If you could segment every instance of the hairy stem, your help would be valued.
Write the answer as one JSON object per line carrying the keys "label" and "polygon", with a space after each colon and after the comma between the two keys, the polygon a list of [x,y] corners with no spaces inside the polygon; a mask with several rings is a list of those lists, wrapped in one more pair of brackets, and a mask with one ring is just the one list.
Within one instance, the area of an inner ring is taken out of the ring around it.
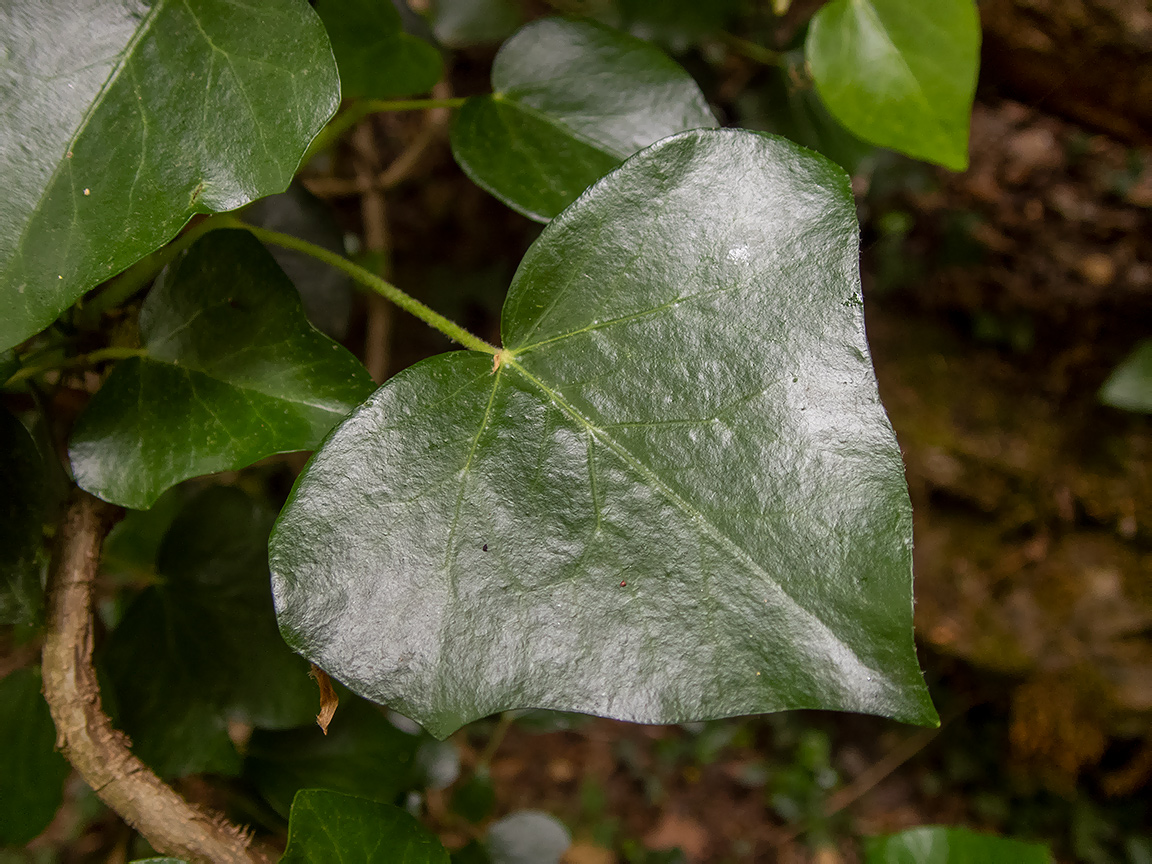
{"label": "hairy stem", "polygon": [[499,349],[456,324],[370,271],[320,246],[290,235],[261,228],[234,219],[227,227],[241,228],[248,231],[261,241],[308,254],[346,273],[357,282],[382,296],[466,348],[494,355],[499,353]]}
{"label": "hairy stem", "polygon": [[92,589],[104,537],[120,515],[119,509],[76,489],[63,520],[49,574],[48,593],[48,631],[42,654],[44,692],[57,730],[57,746],[98,796],[161,853],[194,862],[225,864],[264,864],[274,858],[262,849],[250,847],[247,835],[222,817],[194,807],[130,752],[128,738],[114,728],[102,709],[98,683],[93,665]]}

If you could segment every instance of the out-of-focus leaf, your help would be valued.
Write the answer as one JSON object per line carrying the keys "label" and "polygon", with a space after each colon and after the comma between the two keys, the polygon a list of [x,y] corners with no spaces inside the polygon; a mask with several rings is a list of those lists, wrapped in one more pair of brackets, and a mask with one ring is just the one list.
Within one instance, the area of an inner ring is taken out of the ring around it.
{"label": "out-of-focus leaf", "polygon": [[1152,339],[1147,339],[1140,342],[1132,352],[1111,374],[1101,389],[1099,397],[1103,404],[1133,412],[1152,413]]}
{"label": "out-of-focus leaf", "polygon": [[16,670],[0,681],[0,784],[0,846],[24,844],[42,832],[53,818],[62,801],[64,781],[71,768],[55,747],[56,731],[47,705],[41,693],[41,676],[38,668]]}
{"label": "out-of-focus leaf", "polygon": [[725,29],[740,10],[743,0],[642,0],[619,0],[618,4],[622,25],[636,36],[656,41],[675,51],[684,51],[701,38]]}
{"label": "out-of-focus leaf", "polygon": [[435,0],[433,7],[433,29],[437,38],[447,46],[456,48],[498,42],[510,35],[522,22],[523,14],[519,0]]}
{"label": "out-of-focus leaf", "polygon": [[969,123],[979,64],[980,27],[975,0],[831,0],[812,17],[804,50],[821,98],[834,116],[859,138],[959,171],[967,168]]}
{"label": "out-of-focus leaf", "polygon": [[394,376],[330,436],[297,483],[271,539],[273,586],[281,630],[292,646],[356,692],[395,708],[442,738],[470,720],[522,706],[579,711],[650,723],[670,723],[805,707],[877,713],[923,724],[937,722],[913,651],[911,515],[900,452],[878,397],[864,333],[855,210],[846,174],[830,161],[783,139],[743,130],[700,130],[664,139],[603,179],[543,231],[520,265],[504,306],[498,369],[489,354],[461,351],[433,357]]}
{"label": "out-of-focus leaf", "polygon": [[167,488],[189,477],[246,466],[268,455],[314,448],[334,424],[372,391],[373,383],[365,368],[347,351],[318,332],[305,319],[297,292],[263,246],[244,230],[208,233],[171,267],[145,301],[139,322],[146,355],[120,362],[78,420],[70,444],[70,456],[78,485],[103,499],[137,509],[148,509]]}
{"label": "out-of-focus leaf", "polygon": [[387,720],[378,707],[345,692],[340,707],[326,737],[316,725],[280,731],[256,730],[248,744],[244,772],[271,806],[282,815],[287,816],[296,793],[302,789],[322,789],[386,801],[393,800],[416,780],[415,754],[423,738],[402,731]]}
{"label": "out-of-focus leaf", "polygon": [[30,625],[39,621],[42,612],[43,592],[40,580],[41,567],[42,525],[48,501],[47,473],[40,454],[32,438],[19,420],[0,406],[0,533],[0,624]]}
{"label": "out-of-focus leaf", "polygon": [[487,847],[492,864],[558,864],[571,844],[571,836],[564,824],[548,813],[534,810],[520,810],[506,816],[490,825],[487,838]]}
{"label": "out-of-focus leaf", "polygon": [[480,823],[490,815],[496,803],[495,791],[486,770],[475,774],[453,789],[450,804],[452,810],[472,823]]}
{"label": "out-of-focus leaf", "polygon": [[323,25],[305,0],[268,0],[247,4],[216,0],[157,0],[153,2],[26,0],[0,9],[0,189],[0,348],[11,347],[39,331],[86,291],[168,241],[193,214],[227,211],[287,187],[308,144],[339,105],[339,80]]}
{"label": "out-of-focus leaf", "polygon": [[345,97],[394,98],[421,93],[430,89],[442,76],[443,66],[439,51],[428,42],[404,32],[400,15],[388,0],[317,0],[315,7],[327,30],[339,69],[342,92]]}
{"label": "out-of-focus leaf", "polygon": [[451,134],[453,154],[465,173],[477,184],[527,217],[547,222],[572,202],[584,189],[632,153],[660,139],[683,130],[718,125],[695,81],[677,64],[652,44],[590,21],[542,19],[525,26],[502,46],[491,69],[494,94],[470,98],[456,117]]}
{"label": "out-of-focus leaf", "polygon": [[841,165],[850,174],[855,174],[863,161],[876,152],[875,147],[862,141],[846,129],[828,112],[810,81],[805,82],[804,59],[801,50],[784,54],[784,65],[766,71],[763,87],[742,94],[738,102],[741,127],[759,129],[781,135],[819,152]]}
{"label": "out-of-focus leaf", "polygon": [[410,864],[450,864],[448,854],[438,840],[405,811],[391,805],[329,791],[303,790],[298,792],[292,804],[289,826],[288,845],[280,864]]}
{"label": "out-of-focus leaf", "polygon": [[938,826],[929,826],[911,829],[898,834],[869,839],[866,844],[865,864],[1050,864],[1052,858],[1048,849],[1042,845],[976,833],[967,829]]}
{"label": "out-of-focus leaf", "polygon": [[114,685],[122,726],[132,739],[134,752],[161,774],[170,777],[205,771],[234,775],[240,768],[240,759],[227,734],[227,721],[232,719],[267,728],[287,728],[311,723],[318,703],[314,684],[308,676],[308,665],[292,654],[278,634],[272,607],[266,562],[266,542],[272,514],[242,492],[232,487],[210,487],[194,497],[172,523],[160,549],[157,567],[161,583],[142,592],[129,607],[105,648],[102,658]]}
{"label": "out-of-focus leaf", "polygon": [[21,366],[14,350],[10,349],[8,350],[0,351],[0,385],[6,382]]}
{"label": "out-of-focus leaf", "polygon": [[[341,340],[346,338],[353,308],[353,289],[351,277],[305,253],[278,246],[268,246],[268,250],[281,268],[292,281],[300,294],[306,316],[316,328],[332,339]],[[244,219],[251,224],[304,239],[337,254],[345,254],[343,234],[333,219],[329,208],[298,183],[294,183],[287,192],[262,199],[244,210]]]}

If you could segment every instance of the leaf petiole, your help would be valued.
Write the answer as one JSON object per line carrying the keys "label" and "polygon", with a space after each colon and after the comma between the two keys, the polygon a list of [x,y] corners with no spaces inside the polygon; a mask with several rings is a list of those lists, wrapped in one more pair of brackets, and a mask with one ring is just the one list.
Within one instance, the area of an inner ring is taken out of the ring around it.
{"label": "leaf petiole", "polygon": [[262,228],[245,223],[231,215],[228,220],[216,227],[230,227],[246,230],[262,242],[305,253],[345,273],[362,285],[374,291],[456,342],[468,349],[496,355],[500,352],[499,348],[483,340],[436,312],[400,289],[368,270],[327,249],[291,235]]}

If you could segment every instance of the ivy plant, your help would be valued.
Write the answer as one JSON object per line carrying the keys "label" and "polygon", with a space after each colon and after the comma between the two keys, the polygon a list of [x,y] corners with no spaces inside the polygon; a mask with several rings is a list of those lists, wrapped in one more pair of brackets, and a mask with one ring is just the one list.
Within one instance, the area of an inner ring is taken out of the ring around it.
{"label": "ivy plant", "polygon": [[[848,175],[834,161],[780,136],[724,125],[695,79],[646,35],[645,3],[625,3],[615,23],[550,17],[528,22],[496,52],[487,94],[423,98],[447,68],[432,32],[457,45],[511,28],[456,11],[414,28],[409,10],[363,0],[275,0],[249,5],[213,0],[22,1],[0,11],[0,182],[0,379],[4,381],[0,614],[22,639],[45,637],[44,686],[66,755],[115,807],[115,784],[207,771],[248,777],[271,811],[291,811],[285,860],[448,860],[438,841],[392,803],[411,777],[417,745],[369,703],[385,703],[442,739],[467,722],[513,708],[554,708],[650,723],[679,723],[801,707],[866,712],[924,725],[938,722],[915,658],[912,627],[912,520],[900,452],[878,396],[864,331],[855,210]],[[281,192],[311,159],[338,156],[345,133],[377,113],[453,108],[450,149],[464,175],[512,209],[546,225],[507,287],[498,342],[474,334],[336,249],[272,227],[246,205]],[[812,18],[802,52],[815,87],[805,98],[859,139],[958,169],[965,165],[979,33],[973,0],[832,0]],[[461,348],[423,360],[376,387],[355,354],[316,329],[270,247],[331,267],[453,340]],[[25,803],[0,821],[6,843],[42,831],[60,800],[63,776],[33,667],[0,686],[0,727],[29,743],[2,780]],[[99,680],[90,663],[92,632],[67,651],[68,621],[90,627],[94,552],[115,514],[99,500],[130,510],[109,541]],[[82,709],[108,712],[131,735],[141,767],[116,774],[122,739],[80,743],[62,679],[88,686]],[[300,736],[313,707],[305,660],[343,685],[348,725],[325,743]],[[254,465],[270,455],[315,450],[272,528]],[[192,840],[162,843],[173,820],[151,835],[145,810],[127,815],[164,855],[213,858]],[[366,752],[392,779],[335,779],[329,762]],[[65,474],[79,490],[62,506],[52,478]],[[96,785],[83,765],[111,765],[112,780]],[[783,64],[773,46],[742,49]],[[57,535],[58,553],[49,567],[44,536]]]}

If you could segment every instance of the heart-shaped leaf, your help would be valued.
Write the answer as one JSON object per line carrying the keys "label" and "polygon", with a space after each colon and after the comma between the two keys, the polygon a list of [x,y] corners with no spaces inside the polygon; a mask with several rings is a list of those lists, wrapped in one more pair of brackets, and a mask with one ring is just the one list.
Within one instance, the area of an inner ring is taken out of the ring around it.
{"label": "heart-shaped leaf", "polygon": [[634,152],[662,138],[687,129],[719,125],[689,74],[652,44],[590,21],[543,19],[525,26],[501,47],[492,68],[493,95],[470,98],[457,115],[451,133],[453,155],[474,182],[516,210],[537,221],[548,221],[572,202],[585,188]]}
{"label": "heart-shaped leaf", "polygon": [[342,93],[346,97],[392,98],[421,93],[430,89],[441,77],[443,66],[439,51],[426,41],[404,32],[399,12],[386,0],[317,0],[315,7],[327,30],[339,69]]}
{"label": "heart-shaped leaf", "polygon": [[266,540],[272,514],[235,487],[210,487],[192,499],[173,522],[162,543],[155,568],[161,582],[136,596],[109,640],[102,657],[112,681],[121,724],[133,741],[133,751],[165,777],[207,771],[238,774],[241,762],[227,734],[227,720],[236,719],[266,728],[288,728],[312,722],[317,702],[316,689],[300,659],[292,655],[279,636],[272,611],[266,563]]}
{"label": "heart-shaped leaf", "polygon": [[290,644],[354,690],[417,720],[439,738],[477,717],[520,706],[574,710],[648,723],[668,723],[795,708],[858,710],[926,724],[936,720],[916,662],[912,641],[911,515],[899,449],[878,398],[863,328],[855,212],[846,174],[831,162],[783,139],[738,129],[679,134],[643,151],[593,187],[544,231],[523,260],[504,305],[498,369],[488,355],[464,351],[434,357],[396,375],[334,431],[298,482],[273,534],[270,559],[279,621]]}
{"label": "heart-shaped leaf", "polygon": [[0,406],[0,489],[4,490],[0,500],[0,624],[32,624],[40,619],[43,602],[43,592],[40,580],[40,558],[42,542],[42,524],[49,499],[45,466],[33,439],[20,421]]}
{"label": "heart-shaped leaf", "polygon": [[869,839],[866,845],[866,864],[1050,864],[1052,857],[1048,849],[1042,845],[977,833],[967,829],[941,826],[923,826],[889,836]]}
{"label": "heart-shaped leaf", "polygon": [[230,210],[287,186],[306,148],[340,102],[337,72],[322,24],[305,0],[266,0],[245,5],[216,0],[155,0],[145,3],[98,0],[82,4],[33,0],[7,5],[0,15],[0,49],[5,71],[0,78],[0,290],[0,349],[14,345],[42,329],[85,291],[168,241],[193,214]]}
{"label": "heart-shaped leaf", "polygon": [[302,790],[296,795],[291,808],[287,848],[279,864],[314,864],[321,862],[343,864],[449,864],[449,855],[437,839],[406,812],[392,805],[328,791]]}
{"label": "heart-shaped leaf", "polygon": [[821,8],[812,19],[804,48],[819,94],[833,115],[859,138],[959,171],[967,168],[969,123],[979,64],[980,24],[974,0],[833,0]]}
{"label": "heart-shaped leaf", "polygon": [[64,781],[72,769],[56,749],[56,730],[46,702],[41,694],[42,683],[39,669],[18,669],[0,680],[0,737],[3,742],[0,754],[0,846],[24,844],[43,832],[62,802]]}
{"label": "heart-shaped leaf", "polygon": [[78,421],[69,447],[72,466],[79,486],[106,500],[137,509],[147,509],[169,487],[189,477],[243,467],[271,454],[314,448],[333,425],[372,391],[373,384],[366,370],[351,354],[312,328],[305,318],[297,291],[262,245],[245,231],[216,231],[199,240],[148,295],[139,320],[146,355],[120,362]]}

